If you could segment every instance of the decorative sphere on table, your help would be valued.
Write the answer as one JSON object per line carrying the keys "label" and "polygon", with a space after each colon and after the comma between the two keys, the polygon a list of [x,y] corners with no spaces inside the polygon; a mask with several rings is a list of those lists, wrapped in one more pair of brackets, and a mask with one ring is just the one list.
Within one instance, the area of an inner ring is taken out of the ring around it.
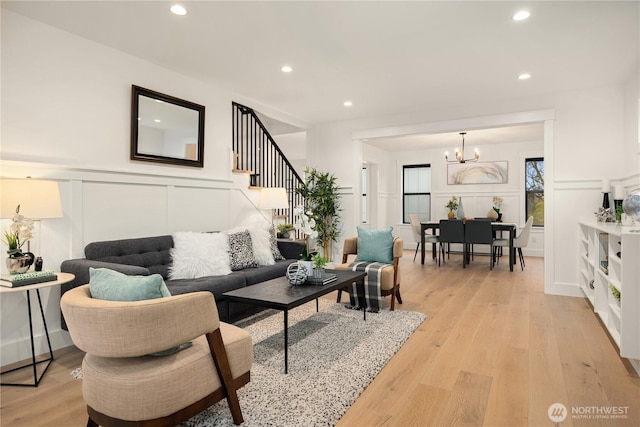
{"label": "decorative sphere on table", "polygon": [[297,262],[293,262],[295,263],[290,264],[287,269],[286,276],[290,284],[294,286],[304,284],[308,276],[308,272],[305,266]]}
{"label": "decorative sphere on table", "polygon": [[628,193],[624,199],[622,205],[625,214],[629,216],[635,220],[640,222],[640,188],[637,188]]}

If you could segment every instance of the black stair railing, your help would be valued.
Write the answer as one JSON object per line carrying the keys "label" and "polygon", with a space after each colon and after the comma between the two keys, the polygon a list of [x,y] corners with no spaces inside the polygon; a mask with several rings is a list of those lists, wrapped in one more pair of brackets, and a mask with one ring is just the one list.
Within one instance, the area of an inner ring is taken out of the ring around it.
{"label": "black stair railing", "polygon": [[232,103],[233,125],[232,147],[234,154],[234,170],[251,171],[250,178],[250,185],[257,188],[268,187],[281,187],[287,190],[289,209],[279,209],[274,213],[280,218],[284,218],[286,222],[294,223],[295,219],[293,211],[294,206],[304,205],[304,198],[294,191],[303,181],[276,143],[253,109],[234,102]]}

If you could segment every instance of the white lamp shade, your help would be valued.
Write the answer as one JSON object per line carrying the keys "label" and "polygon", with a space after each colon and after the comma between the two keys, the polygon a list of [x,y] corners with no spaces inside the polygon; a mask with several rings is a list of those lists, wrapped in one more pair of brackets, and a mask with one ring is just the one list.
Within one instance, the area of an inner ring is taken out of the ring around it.
{"label": "white lamp shade", "polygon": [[287,194],[285,188],[274,187],[270,188],[263,188],[261,189],[259,205],[260,209],[283,209],[288,207],[288,201]]}
{"label": "white lamp shade", "polygon": [[56,218],[63,217],[59,190],[57,182],[53,181],[30,179],[2,179],[0,182],[0,192],[1,206],[0,217],[4,219],[12,218],[16,211],[17,206],[20,205],[20,214],[29,219],[37,219]]}

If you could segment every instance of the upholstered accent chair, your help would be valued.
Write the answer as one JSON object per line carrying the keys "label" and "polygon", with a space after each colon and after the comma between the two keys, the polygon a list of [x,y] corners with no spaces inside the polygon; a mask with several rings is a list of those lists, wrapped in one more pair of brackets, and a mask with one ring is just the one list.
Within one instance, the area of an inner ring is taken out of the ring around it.
{"label": "upholstered accent chair", "polygon": [[[410,214],[409,217],[410,222],[413,236],[416,243],[416,250],[414,254],[414,263],[422,240],[421,235],[422,229],[420,221],[417,215],[413,214]],[[434,245],[438,243],[439,239],[437,235],[431,234],[425,230],[425,245],[430,244]]]}
{"label": "upholstered accent chair", "polygon": [[[250,334],[239,328],[219,321],[215,300],[210,292],[199,292],[133,302],[109,301],[92,298],[88,284],[68,291],[62,296],[61,305],[74,344],[86,353],[82,363],[83,373],[82,387],[89,417],[87,426],[175,426],[201,412],[222,399],[227,399],[235,425],[241,424],[243,419],[236,390],[249,382],[253,356],[252,340]],[[191,346],[175,352],[189,342]]]}
{"label": "upholstered accent chair", "polygon": [[[518,252],[520,262],[522,271],[524,270],[525,262],[523,254],[522,249],[528,245],[532,228],[533,222],[533,217],[529,216],[522,230],[514,240],[513,245],[514,250]],[[497,247],[502,247],[509,248],[509,239],[496,239],[494,246]],[[496,260],[499,261],[499,257],[496,257]]]}
{"label": "upholstered accent chair", "polygon": [[[399,260],[403,253],[403,239],[399,238],[395,238],[393,242],[393,263],[383,269],[382,271],[380,287],[382,297],[391,295],[390,309],[392,312],[395,308],[395,300],[397,297],[398,303],[402,304],[402,299],[400,293],[400,284],[401,278],[399,264]],[[356,259],[358,252],[357,243],[359,238],[355,237],[349,237],[344,240],[342,259],[342,264],[336,265],[336,269],[348,269],[348,265]],[[338,290],[337,302],[341,301],[342,290]]]}

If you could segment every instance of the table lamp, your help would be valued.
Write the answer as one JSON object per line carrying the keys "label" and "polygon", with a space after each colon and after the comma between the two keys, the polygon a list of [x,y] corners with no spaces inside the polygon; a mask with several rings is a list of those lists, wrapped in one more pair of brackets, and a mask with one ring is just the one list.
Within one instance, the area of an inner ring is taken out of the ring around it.
{"label": "table lamp", "polygon": [[272,209],[272,224],[275,217],[275,209],[285,209],[289,207],[288,204],[289,204],[287,194],[285,188],[277,187],[267,187],[261,189],[260,195],[259,206],[260,209]]}
{"label": "table lamp", "polygon": [[[20,206],[19,213],[25,217],[36,221],[40,225],[39,220],[43,219],[63,217],[59,190],[57,182],[53,181],[32,179],[6,179],[4,178],[0,180],[0,218],[5,219],[13,218],[18,206]],[[30,240],[27,243],[28,251],[30,251]]]}

